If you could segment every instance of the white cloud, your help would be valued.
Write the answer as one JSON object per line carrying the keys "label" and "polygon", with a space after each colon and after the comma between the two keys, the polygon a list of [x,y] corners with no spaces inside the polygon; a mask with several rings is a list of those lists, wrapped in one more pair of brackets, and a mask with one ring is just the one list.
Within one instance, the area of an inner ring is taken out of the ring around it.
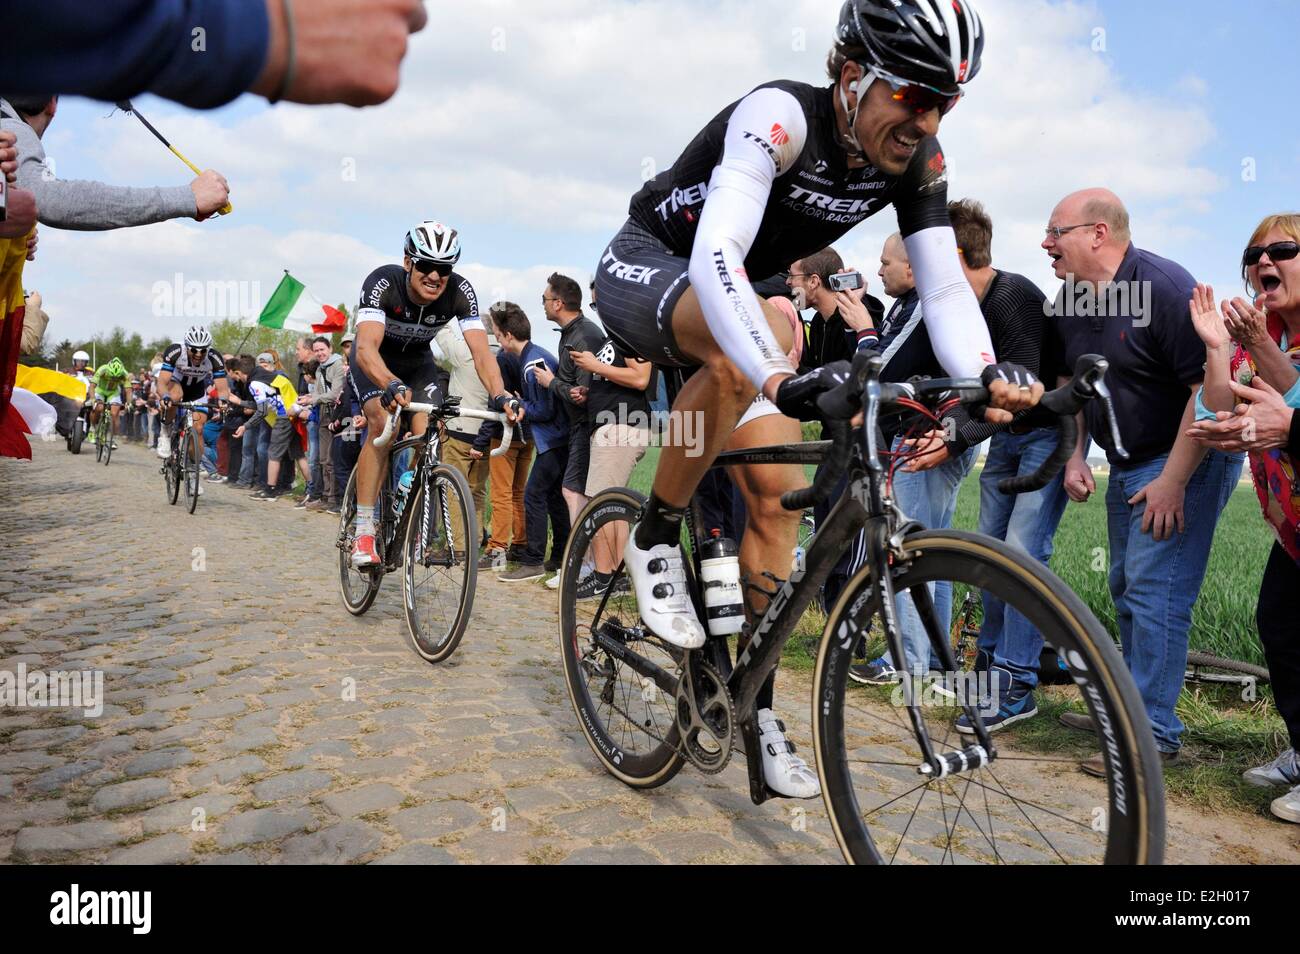
{"label": "white cloud", "polygon": [[[325,300],[351,302],[369,270],[395,258],[403,227],[429,215],[453,221],[467,237],[466,272],[487,292],[497,287],[532,311],[546,273],[562,264],[584,282],[603,235],[617,229],[647,162],[662,170],[717,111],[758,83],[781,76],[820,83],[837,4],[819,0],[731,0],[709,5],[684,0],[492,0],[473,4],[436,6],[430,27],[411,44],[398,97],[377,109],[274,107],[218,115],[182,112],[161,103],[146,114],[194,160],[220,169],[232,181],[236,215],[220,223],[171,224],[105,235],[46,232],[31,284],[44,283],[57,337],[118,324],[147,331],[149,288],[178,271],[203,280],[260,280],[266,295],[286,267]],[[996,220],[995,263],[1055,287],[1038,243],[1051,207],[1069,190],[1107,184],[1131,205],[1138,241],[1160,252],[1196,246],[1209,200],[1225,183],[1198,158],[1215,137],[1214,125],[1198,97],[1167,99],[1126,86],[1110,59],[1091,50],[1092,30],[1105,20],[1095,4],[1019,0],[983,0],[988,39],[982,72],[940,133],[951,164],[952,195],[980,197]],[[92,167],[114,182],[185,181],[174,158],[123,115],[81,129],[53,127],[47,145],[66,167]],[[887,212],[840,242],[841,249],[871,276],[882,241],[896,226]]]}

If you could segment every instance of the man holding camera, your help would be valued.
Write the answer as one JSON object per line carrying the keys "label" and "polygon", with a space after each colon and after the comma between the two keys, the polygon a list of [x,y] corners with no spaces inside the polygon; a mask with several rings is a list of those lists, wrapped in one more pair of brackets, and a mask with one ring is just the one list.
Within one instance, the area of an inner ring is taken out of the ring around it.
{"label": "man holding camera", "polygon": [[798,309],[814,308],[814,317],[803,325],[805,339],[799,373],[803,374],[838,360],[851,360],[861,334],[878,327],[884,315],[884,305],[874,296],[866,294],[866,285],[860,272],[846,270],[841,256],[832,246],[792,264],[787,280]]}

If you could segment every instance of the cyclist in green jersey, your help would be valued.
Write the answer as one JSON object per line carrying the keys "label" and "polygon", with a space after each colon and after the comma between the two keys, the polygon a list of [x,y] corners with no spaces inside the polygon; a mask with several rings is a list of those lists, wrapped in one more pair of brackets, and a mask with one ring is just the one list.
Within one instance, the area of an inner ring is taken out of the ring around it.
{"label": "cyclist in green jersey", "polygon": [[123,396],[125,387],[129,384],[130,374],[120,358],[115,357],[95,371],[91,378],[94,406],[91,417],[91,441],[105,404],[109,405],[111,416],[111,440],[118,433],[119,421],[124,404]]}

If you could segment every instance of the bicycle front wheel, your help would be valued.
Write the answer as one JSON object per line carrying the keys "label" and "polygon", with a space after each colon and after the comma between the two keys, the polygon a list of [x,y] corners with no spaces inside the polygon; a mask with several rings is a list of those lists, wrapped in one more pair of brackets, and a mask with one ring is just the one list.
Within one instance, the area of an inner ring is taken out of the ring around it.
{"label": "bicycle front wheel", "polygon": [[100,421],[96,426],[95,431],[96,453],[96,463],[102,462],[105,454],[105,429],[103,425],[103,414],[101,413]]}
{"label": "bicycle front wheel", "polygon": [[187,504],[189,512],[193,514],[196,510],[199,493],[199,484],[201,473],[201,461],[197,439],[192,430],[185,433],[181,468]]}
{"label": "bicycle front wheel", "polygon": [[410,641],[418,656],[431,663],[439,663],[453,654],[463,636],[472,610],[477,574],[477,547],[478,531],[468,482],[458,469],[441,464],[433,469],[430,481],[419,488],[407,505],[411,508],[404,541],[403,580],[404,605]]}
{"label": "bicycle front wheel", "polygon": [[108,422],[103,428],[104,458],[103,462],[105,466],[109,465],[112,456],[114,437],[113,429],[111,421],[111,417],[106,410],[104,415],[108,418]]}
{"label": "bicycle front wheel", "polygon": [[346,609],[354,616],[361,616],[369,610],[378,594],[383,577],[383,566],[377,566],[365,571],[353,567],[351,561],[355,532],[357,472],[354,467],[343,496],[336,545],[339,555],[340,592]]}
{"label": "bicycle front wheel", "polygon": [[[990,736],[997,754],[986,764],[939,777],[921,772],[923,756],[907,705],[910,696],[938,755],[964,751],[969,758],[977,737],[950,692],[973,699],[1000,693],[987,674],[962,674],[946,686],[931,677],[874,691],[849,680],[857,645],[879,626],[879,596],[868,565],[844,589],[828,618],[814,671],[813,726],[817,765],[832,826],[846,859],[855,863],[1073,863],[1158,864],[1163,857],[1164,794],[1161,764],[1141,698],[1111,638],[1081,600],[1045,567],[999,541],[974,534],[950,531],[917,533],[902,544],[908,558],[896,565],[894,580],[900,620],[905,628],[914,591],[964,584],[1021,612],[1067,662],[1073,686],[1039,690],[1036,699],[1016,710],[1022,717]],[[1080,695],[1091,718],[1091,731],[1065,730],[1053,717]],[[1092,779],[1079,770],[1080,760],[1101,751],[1106,778]],[[940,633],[947,634],[949,619],[939,619]],[[1050,710],[1028,719],[1038,704]]]}

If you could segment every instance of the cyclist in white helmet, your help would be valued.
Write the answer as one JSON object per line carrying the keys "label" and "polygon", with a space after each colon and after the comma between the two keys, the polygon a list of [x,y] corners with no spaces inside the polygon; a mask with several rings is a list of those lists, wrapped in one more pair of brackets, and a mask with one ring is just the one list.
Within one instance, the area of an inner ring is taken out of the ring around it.
{"label": "cyclist in white helmet", "polygon": [[[176,412],[171,402],[191,402],[198,405],[193,411],[193,429],[197,440],[200,459],[204,454],[203,427],[207,420],[207,390],[215,385],[220,399],[228,399],[229,395],[227,373],[221,355],[212,350],[212,337],[206,328],[196,325],[187,330],[183,343],[173,343],[163,354],[163,363],[158,375],[157,386],[163,423],[157,447],[158,457],[165,459],[171,454],[170,426]],[[204,492],[200,483],[199,492]]]}
{"label": "cyclist in white helmet", "polygon": [[[457,230],[434,221],[424,221],[409,230],[405,238],[403,264],[380,266],[364,281],[356,317],[356,336],[350,358],[349,380],[367,421],[368,435],[357,462],[357,510],[353,565],[360,567],[379,562],[375,546],[375,504],[387,457],[373,442],[383,431],[386,416],[394,405],[405,407],[413,401],[440,406],[446,393],[448,375],[437,367],[430,346],[437,333],[452,320],[458,321],[479,377],[491,398],[492,410],[505,411],[512,421],[523,415],[519,402],[505,390],[479,311],[478,299],[470,282],[453,270],[462,253]],[[414,415],[413,432],[421,435],[427,426],[427,415]]]}

